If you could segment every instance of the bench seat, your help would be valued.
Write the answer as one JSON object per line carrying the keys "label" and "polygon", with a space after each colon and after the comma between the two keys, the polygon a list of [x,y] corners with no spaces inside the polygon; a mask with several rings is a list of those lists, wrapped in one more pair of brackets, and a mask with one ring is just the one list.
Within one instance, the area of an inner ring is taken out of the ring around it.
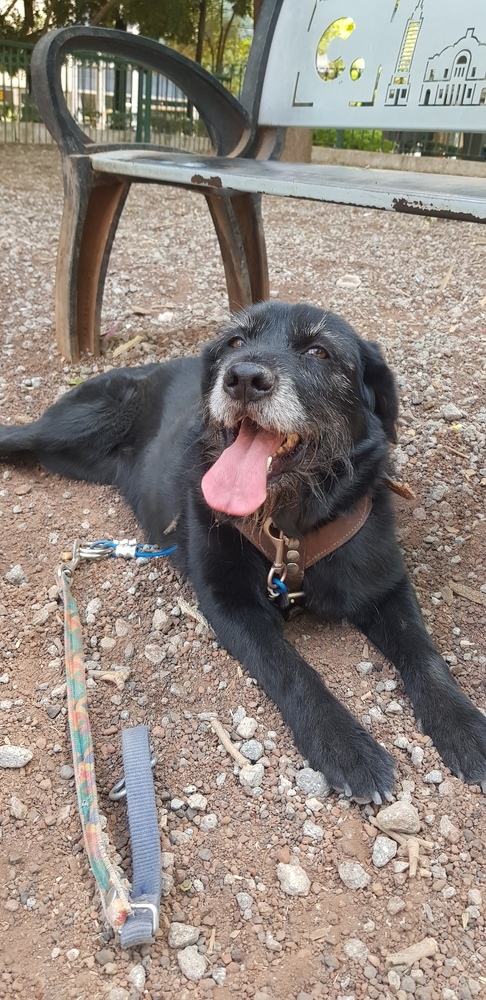
{"label": "bench seat", "polygon": [[124,149],[91,154],[93,171],[132,180],[179,185],[200,190],[201,186],[215,193],[221,190],[299,198],[419,214],[449,217],[474,222],[486,222],[485,182],[484,178],[317,164],[294,164],[271,160],[265,161],[223,157]]}

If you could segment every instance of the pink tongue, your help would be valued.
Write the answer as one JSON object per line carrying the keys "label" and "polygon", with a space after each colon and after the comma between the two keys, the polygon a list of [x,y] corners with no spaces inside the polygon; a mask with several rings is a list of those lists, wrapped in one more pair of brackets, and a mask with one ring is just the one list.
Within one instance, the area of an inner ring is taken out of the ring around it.
{"label": "pink tongue", "polygon": [[204,476],[201,484],[204,497],[209,506],[214,509],[235,516],[246,516],[256,511],[265,500],[267,491],[267,459],[278,450],[286,435],[259,429],[249,421],[244,420],[234,443],[223,451],[220,457]]}

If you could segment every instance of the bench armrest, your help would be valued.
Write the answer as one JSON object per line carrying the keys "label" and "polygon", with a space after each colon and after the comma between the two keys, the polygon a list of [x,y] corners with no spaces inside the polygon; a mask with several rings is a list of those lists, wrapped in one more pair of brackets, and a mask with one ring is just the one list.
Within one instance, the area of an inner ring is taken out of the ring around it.
{"label": "bench armrest", "polygon": [[[197,109],[206,127],[215,151],[220,155],[229,155],[251,137],[251,126],[248,114],[234,97],[212,76],[199,65],[172,49],[151,39],[118,30],[77,25],[52,31],[38,41],[32,56],[31,67],[33,91],[41,118],[64,154],[91,152],[96,145],[77,124],[68,109],[61,84],[61,69],[67,55],[75,51],[100,52],[109,56],[117,56],[167,77],[186,94],[187,98]],[[100,148],[111,148],[135,144],[103,144]]]}

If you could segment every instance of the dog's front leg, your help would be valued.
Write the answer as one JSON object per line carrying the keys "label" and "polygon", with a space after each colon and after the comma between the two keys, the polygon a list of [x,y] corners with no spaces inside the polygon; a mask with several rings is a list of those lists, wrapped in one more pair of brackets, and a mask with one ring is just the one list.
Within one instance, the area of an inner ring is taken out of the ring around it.
{"label": "dog's front leg", "polygon": [[423,731],[431,737],[444,762],[453,773],[469,783],[481,785],[486,793],[486,719],[460,689],[452,677],[447,665],[435,648],[424,626],[417,600],[409,582],[404,576],[393,591],[377,602],[363,608],[352,620],[400,671],[406,691],[412,702],[418,723]]}
{"label": "dog's front leg", "polygon": [[228,527],[221,527],[212,542],[206,533],[204,546],[198,545],[196,539],[189,545],[190,575],[197,592],[201,609],[214,629],[218,640],[242,665],[276,704],[293,733],[296,745],[313,768],[322,772],[331,786],[344,790],[349,794],[381,802],[382,797],[389,797],[394,784],[394,761],[388,754],[357,722],[326,687],[321,678],[284,638],[281,615],[266,596],[265,581],[267,570],[261,557],[239,536],[233,541]]}

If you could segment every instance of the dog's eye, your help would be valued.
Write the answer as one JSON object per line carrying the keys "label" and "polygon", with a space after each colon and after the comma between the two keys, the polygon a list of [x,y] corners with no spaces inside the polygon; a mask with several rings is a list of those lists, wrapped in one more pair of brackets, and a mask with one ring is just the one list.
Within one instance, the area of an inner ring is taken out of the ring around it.
{"label": "dog's eye", "polygon": [[323,347],[318,345],[314,345],[306,350],[304,354],[323,359],[328,358],[328,353]]}
{"label": "dog's eye", "polygon": [[243,338],[239,336],[235,336],[228,342],[228,346],[234,349],[236,349],[240,348],[244,346],[244,342]]}

